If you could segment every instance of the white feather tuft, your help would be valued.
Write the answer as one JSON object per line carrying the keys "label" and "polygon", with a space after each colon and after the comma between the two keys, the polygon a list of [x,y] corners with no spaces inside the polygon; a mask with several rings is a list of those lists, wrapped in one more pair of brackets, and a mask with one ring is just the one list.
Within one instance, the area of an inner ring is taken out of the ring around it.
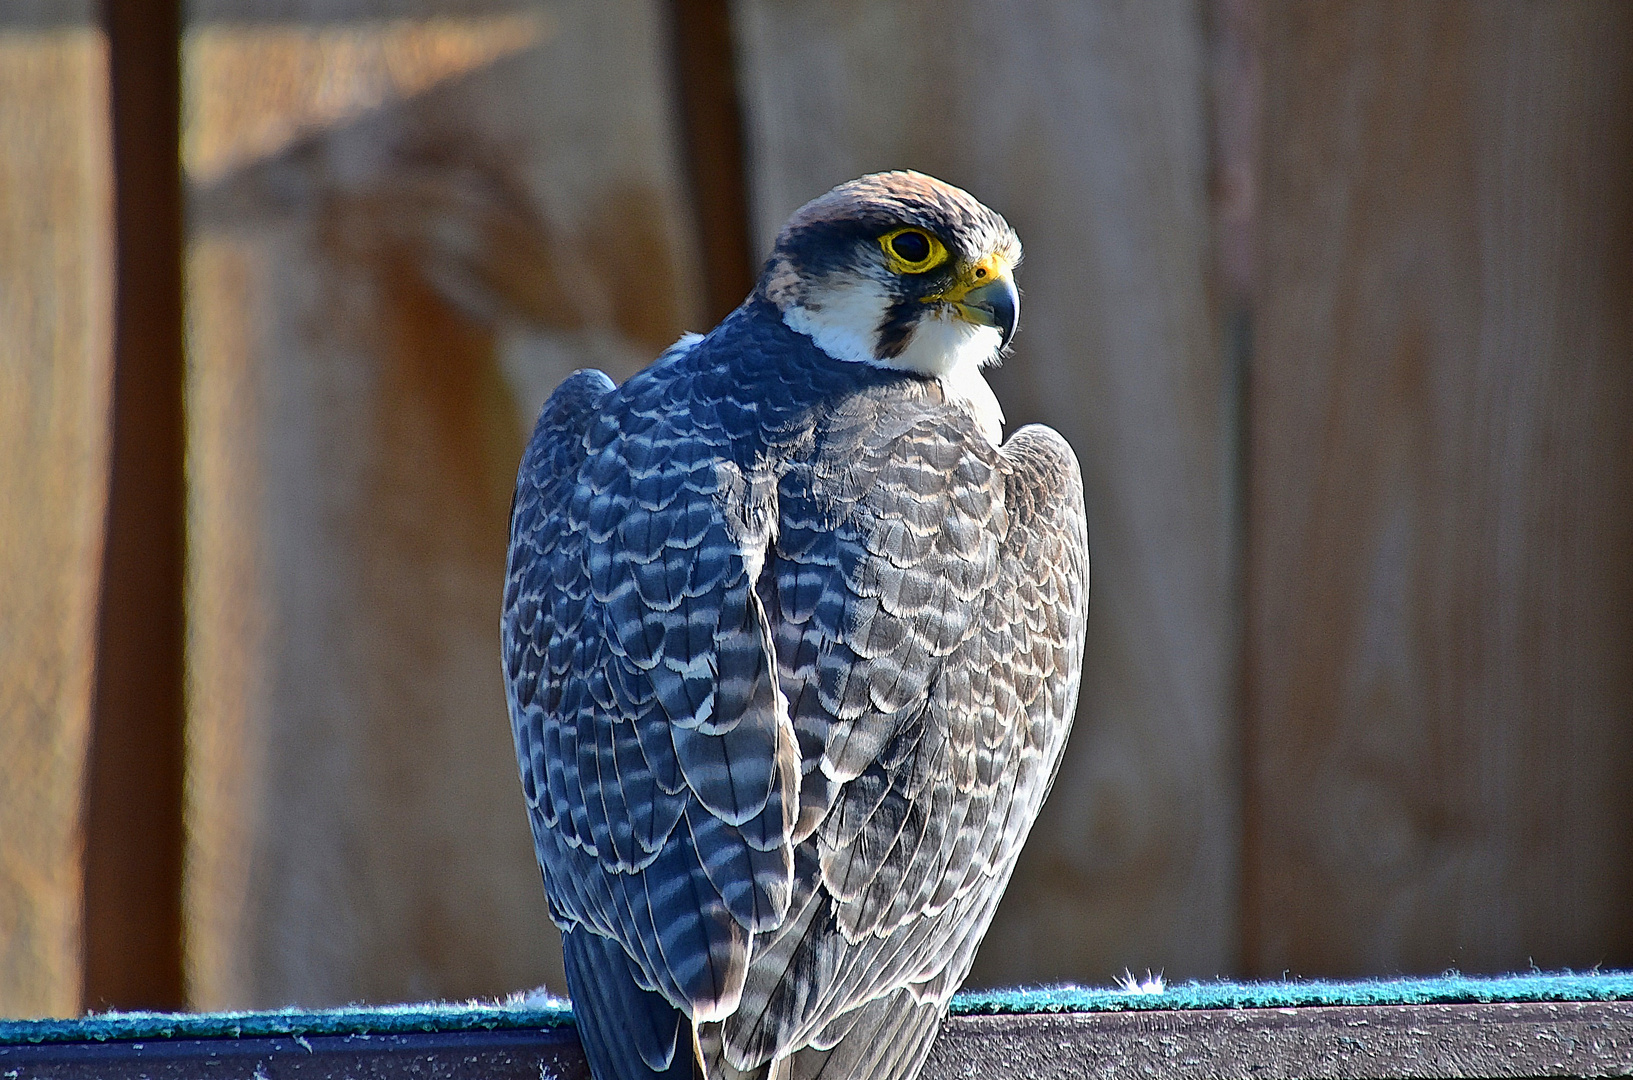
{"label": "white feather tuft", "polygon": [[1131,995],[1159,995],[1165,992],[1164,974],[1161,970],[1154,974],[1148,969],[1143,979],[1133,975],[1131,971],[1125,968],[1124,974],[1114,977],[1118,990]]}

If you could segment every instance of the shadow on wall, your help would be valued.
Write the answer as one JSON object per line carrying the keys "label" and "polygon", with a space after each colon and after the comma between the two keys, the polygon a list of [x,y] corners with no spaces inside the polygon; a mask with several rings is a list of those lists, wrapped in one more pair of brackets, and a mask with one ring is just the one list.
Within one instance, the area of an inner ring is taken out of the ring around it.
{"label": "shadow on wall", "polygon": [[[588,12],[464,19],[195,28],[187,39],[194,90],[224,97],[188,110],[191,153],[189,295],[193,415],[192,739],[188,896],[190,985],[198,1007],[494,995],[541,983],[564,987],[521,804],[500,681],[496,631],[511,486],[526,430],[549,388],[586,363],[625,378],[690,326],[692,265],[663,133],[657,81],[590,73],[655,34],[638,8],[608,20]],[[606,139],[644,150],[607,153]]]}

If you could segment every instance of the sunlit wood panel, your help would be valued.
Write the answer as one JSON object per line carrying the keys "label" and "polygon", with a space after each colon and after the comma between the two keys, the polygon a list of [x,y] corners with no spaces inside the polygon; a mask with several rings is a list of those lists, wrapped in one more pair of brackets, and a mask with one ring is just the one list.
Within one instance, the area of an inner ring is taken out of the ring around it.
{"label": "sunlit wood panel", "polygon": [[355,18],[299,17],[268,3],[196,4],[186,33],[191,447],[191,843],[187,886],[191,999],[200,1006],[318,1004],[498,994],[543,983],[564,992],[556,931],[549,925],[516,773],[498,663],[497,622],[511,487],[525,434],[546,394],[570,370],[591,364],[625,378],[697,321],[701,287],[683,192],[658,4],[527,4],[475,14],[425,2],[376,3]]}
{"label": "sunlit wood panel", "polygon": [[1071,440],[1083,465],[1093,566],[1087,657],[1077,723],[1062,770],[975,966],[973,981],[990,984],[1065,978],[1105,983],[1128,966],[1202,977],[1229,970],[1236,953],[1237,824],[1231,543],[1233,417],[1207,293],[1211,264],[1205,11],[1194,2],[1121,5],[858,3],[838,7],[746,0],[736,5],[752,190],[762,251],[789,211],[833,184],[874,169],[916,168],[965,187],[1008,217],[1027,247],[1019,278],[1024,300],[1014,356],[990,376],[1010,422],[1047,421]]}
{"label": "sunlit wood panel", "polygon": [[80,998],[80,812],[92,685],[97,595],[106,489],[107,415],[111,364],[112,212],[107,50],[90,9],[67,2],[32,26],[0,12],[0,463],[0,654],[0,1009],[0,1016],[71,1015]]}
{"label": "sunlit wood panel", "polygon": [[1247,952],[1251,972],[1332,975],[1633,964],[1633,355],[1633,8],[1614,2],[1515,4],[1271,4],[1267,16],[1262,301],[1251,391]]}

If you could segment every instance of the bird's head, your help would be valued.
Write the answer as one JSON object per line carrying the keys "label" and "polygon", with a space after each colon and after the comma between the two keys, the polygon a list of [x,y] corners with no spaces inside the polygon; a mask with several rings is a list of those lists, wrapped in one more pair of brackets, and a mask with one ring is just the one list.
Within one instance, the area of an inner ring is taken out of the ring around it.
{"label": "bird's head", "polygon": [[841,185],[801,207],[781,230],[757,289],[780,310],[787,326],[810,337],[830,356],[938,376],[975,378],[978,367],[996,360],[1015,332],[1020,304],[1012,273],[1022,257],[1019,239],[1003,218],[962,190],[915,171],[872,174]]}

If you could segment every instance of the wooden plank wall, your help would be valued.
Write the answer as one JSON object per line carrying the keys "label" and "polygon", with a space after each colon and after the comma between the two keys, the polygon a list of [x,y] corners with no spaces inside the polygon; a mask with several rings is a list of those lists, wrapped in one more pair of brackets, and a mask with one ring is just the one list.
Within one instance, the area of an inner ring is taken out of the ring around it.
{"label": "wooden plank wall", "polygon": [[982,983],[1072,978],[1105,981],[1128,965],[1199,977],[1231,969],[1237,956],[1237,767],[1235,754],[1230,452],[1235,441],[1209,291],[1212,245],[1208,179],[1207,48],[1203,7],[1194,3],[1067,5],[1020,2],[916,6],[869,0],[837,6],[746,0],[738,5],[751,187],[762,250],[790,210],[839,181],[878,168],[915,167],[957,183],[1004,212],[1028,246],[1019,279],[1025,301],[1014,356],[991,378],[1011,424],[1047,421],[1071,440],[1083,464],[1093,559],[1092,614],[1079,720],[1058,782],[975,968]]}
{"label": "wooden plank wall", "polygon": [[547,391],[572,368],[591,363],[626,377],[692,325],[700,294],[666,97],[664,28],[655,2],[546,5],[462,13],[426,0],[386,0],[326,19],[254,0],[210,0],[192,5],[186,35],[185,147],[191,218],[188,296],[193,338],[193,701],[189,975],[194,1003],[206,1007],[459,997],[564,983],[521,805],[497,660],[497,623],[510,494],[523,440]]}
{"label": "wooden plank wall", "polygon": [[1322,974],[1633,964],[1633,60],[1633,8],[1614,3],[1305,5],[1268,5],[1262,224],[1264,278],[1252,378],[1249,524],[1247,970]]}
{"label": "wooden plank wall", "polygon": [[81,884],[79,812],[92,697],[97,595],[106,493],[107,413],[112,365],[112,180],[107,47],[92,4],[66,1],[0,10],[0,737],[0,1015],[70,1015],[78,1008],[81,985]]}
{"label": "wooden plank wall", "polygon": [[[746,176],[750,243],[759,252],[790,209],[834,183],[873,168],[914,166],[962,184],[1006,213],[1028,243],[1017,354],[992,377],[1012,424],[1044,419],[1068,434],[1084,462],[1095,564],[1089,668],[1070,758],[976,968],[976,981],[1107,980],[1117,973],[1319,975],[1633,963],[1633,64],[1633,15],[1617,0],[1298,3],[1291,0],[1161,0],[1138,4],[733,0],[729,23],[705,0],[336,0],[194,0],[183,30],[188,462],[186,975],[190,1003],[207,1008],[488,994],[562,981],[519,801],[497,670],[496,617],[509,487],[525,429],[555,381],[585,363],[625,377],[726,301],[724,203],[688,191],[707,176]],[[113,243],[105,49],[89,8],[44,0],[0,12],[0,459],[25,464],[0,475],[0,757],[18,764],[0,787],[0,1015],[75,1011],[81,978],[79,825],[105,489]],[[729,149],[730,83],[673,50],[727,51],[733,35],[743,158],[695,156],[700,142]]]}

